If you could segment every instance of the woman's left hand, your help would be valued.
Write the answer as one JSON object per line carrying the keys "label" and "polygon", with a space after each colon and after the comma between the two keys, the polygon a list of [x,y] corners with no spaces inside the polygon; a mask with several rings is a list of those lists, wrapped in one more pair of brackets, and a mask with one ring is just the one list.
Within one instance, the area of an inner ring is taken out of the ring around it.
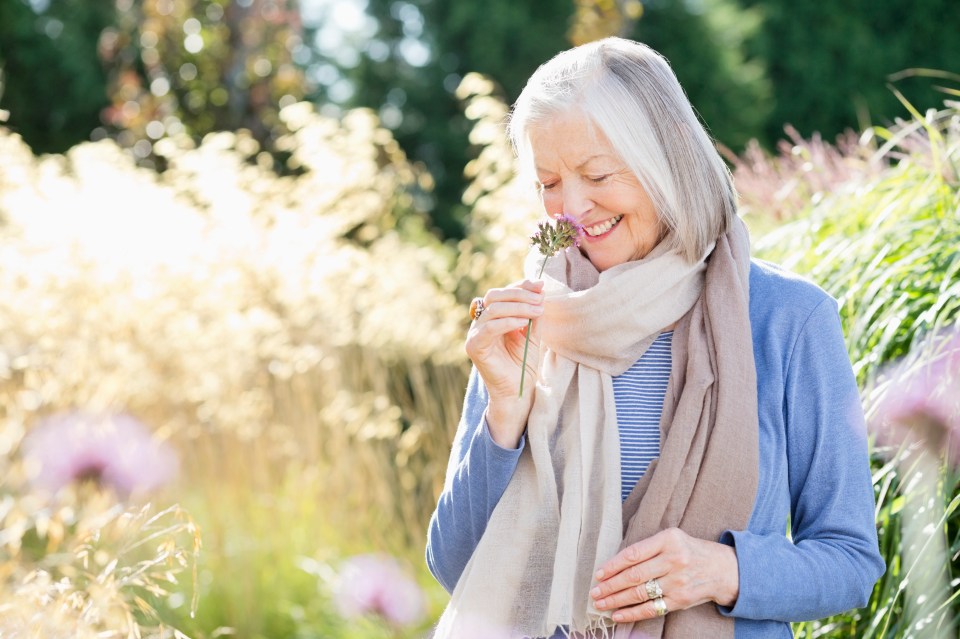
{"label": "woman's left hand", "polygon": [[739,592],[739,578],[738,563],[734,548],[726,545],[694,538],[675,528],[662,531],[623,550],[601,567],[597,574],[598,585],[590,592],[598,609],[614,611],[613,618],[617,623],[645,620],[658,616],[657,610],[647,593],[646,582],[656,579],[662,591],[662,598],[667,612],[685,609],[710,601],[726,606],[734,606]]}

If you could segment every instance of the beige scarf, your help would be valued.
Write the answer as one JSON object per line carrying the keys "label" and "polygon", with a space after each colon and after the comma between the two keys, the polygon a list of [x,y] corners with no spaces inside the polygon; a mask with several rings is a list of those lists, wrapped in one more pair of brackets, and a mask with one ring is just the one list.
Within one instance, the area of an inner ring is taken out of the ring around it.
{"label": "beige scarf", "polygon": [[[547,262],[545,311],[538,327],[541,332],[541,372],[527,429],[527,442],[515,472],[458,584],[434,634],[437,639],[495,636],[549,637],[557,630],[628,637],[638,630],[652,637],[733,637],[733,621],[720,615],[713,604],[705,604],[651,621],[614,627],[609,612],[597,612],[588,593],[595,583],[593,573],[622,548],[669,527],[678,527],[695,537],[716,541],[725,529],[745,530],[752,510],[758,475],[756,380],[748,308],[749,243],[745,227],[738,218],[729,233],[718,240],[708,260],[691,265],[661,244],[645,258],[599,272],[575,249]],[[661,421],[661,454],[621,504],[619,436],[611,377],[626,372],[665,327],[675,323],[672,368]],[[526,271],[539,267],[540,256],[531,254]]]}

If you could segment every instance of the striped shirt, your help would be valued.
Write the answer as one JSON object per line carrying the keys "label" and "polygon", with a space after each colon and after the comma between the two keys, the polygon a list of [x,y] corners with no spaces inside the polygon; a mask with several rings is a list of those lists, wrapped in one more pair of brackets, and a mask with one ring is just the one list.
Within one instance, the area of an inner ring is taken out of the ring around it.
{"label": "striped shirt", "polygon": [[617,412],[620,441],[621,469],[621,497],[625,500],[638,480],[646,471],[650,463],[660,455],[660,422],[666,390],[671,370],[671,347],[673,332],[667,331],[660,334],[644,354],[626,372],[612,379]]}

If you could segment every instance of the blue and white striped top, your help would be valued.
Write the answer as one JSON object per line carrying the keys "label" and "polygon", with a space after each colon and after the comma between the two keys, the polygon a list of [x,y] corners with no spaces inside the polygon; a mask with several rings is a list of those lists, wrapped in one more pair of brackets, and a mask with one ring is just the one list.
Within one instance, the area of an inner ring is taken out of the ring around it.
{"label": "blue and white striped top", "polygon": [[625,500],[638,480],[646,471],[650,463],[660,455],[660,422],[666,390],[671,370],[671,348],[673,332],[667,331],[660,334],[644,354],[626,371],[612,380],[617,412],[620,439],[621,471],[621,497]]}

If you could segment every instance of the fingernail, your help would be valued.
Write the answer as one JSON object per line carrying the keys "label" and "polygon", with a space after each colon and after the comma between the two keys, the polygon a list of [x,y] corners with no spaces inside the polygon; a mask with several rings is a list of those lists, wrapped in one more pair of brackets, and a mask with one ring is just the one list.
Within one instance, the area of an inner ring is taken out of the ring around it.
{"label": "fingernail", "polygon": [[602,599],[598,601],[595,604],[598,609],[606,608],[606,603],[605,599]]}
{"label": "fingernail", "polygon": [[622,621],[624,617],[621,613],[614,613],[613,616],[613,620],[617,622]]}
{"label": "fingernail", "polygon": [[590,591],[590,595],[595,598],[601,595],[601,591],[599,587],[596,587]]}
{"label": "fingernail", "polygon": [[603,579],[605,573],[602,569],[600,570],[598,570],[595,575],[596,579]]}
{"label": "fingernail", "polygon": [[545,309],[541,306],[534,306],[533,310],[535,314],[539,315],[543,313]]}

